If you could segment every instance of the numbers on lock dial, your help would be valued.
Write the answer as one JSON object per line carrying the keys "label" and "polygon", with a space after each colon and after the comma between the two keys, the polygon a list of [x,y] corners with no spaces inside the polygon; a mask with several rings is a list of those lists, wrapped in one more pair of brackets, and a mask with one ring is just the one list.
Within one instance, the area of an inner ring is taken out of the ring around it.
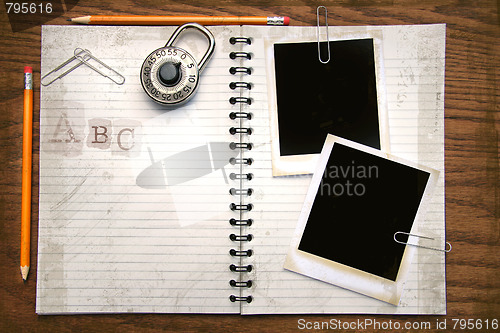
{"label": "numbers on lock dial", "polygon": [[[165,104],[175,104],[181,102],[193,94],[197,87],[198,81],[198,69],[196,63],[191,55],[181,49],[173,47],[166,47],[161,49],[156,50],[149,55],[144,62],[142,69],[141,82],[148,95],[158,102]],[[168,87],[162,84],[158,78],[158,72],[163,64],[167,62],[179,63],[180,81],[172,87]]]}

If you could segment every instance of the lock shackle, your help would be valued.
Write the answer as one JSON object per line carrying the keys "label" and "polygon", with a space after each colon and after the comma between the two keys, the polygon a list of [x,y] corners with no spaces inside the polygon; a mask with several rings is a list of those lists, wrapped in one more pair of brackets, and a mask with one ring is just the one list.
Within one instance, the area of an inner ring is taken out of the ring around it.
{"label": "lock shackle", "polygon": [[203,26],[197,23],[186,23],[176,29],[167,42],[165,47],[171,47],[173,43],[177,40],[182,31],[186,29],[193,28],[198,30],[204,34],[207,39],[209,43],[208,49],[198,64],[197,64],[199,72],[201,73],[208,61],[211,57],[215,49],[215,41],[214,37],[210,31]]}

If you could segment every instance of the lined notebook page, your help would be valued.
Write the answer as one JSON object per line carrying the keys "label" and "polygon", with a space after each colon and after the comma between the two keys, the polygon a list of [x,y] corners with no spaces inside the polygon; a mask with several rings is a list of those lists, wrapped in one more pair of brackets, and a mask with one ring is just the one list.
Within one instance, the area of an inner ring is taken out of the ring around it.
{"label": "lined notebook page", "polygon": [[[76,48],[88,49],[95,56],[125,77],[124,85],[117,85],[84,65],[77,68],[64,77],[41,89],[40,205],[37,292],[36,310],[38,314],[115,312],[240,313],[240,304],[229,302],[229,295],[234,292],[228,284],[235,275],[227,269],[231,261],[229,250],[233,245],[228,236],[233,231],[227,220],[237,215],[229,210],[230,201],[229,188],[236,186],[228,176],[238,168],[227,161],[236,153],[228,149],[228,143],[234,140],[227,129],[235,124],[227,115],[238,108],[227,103],[231,93],[227,85],[232,79],[227,66],[229,36],[235,35],[230,27],[212,27],[217,46],[214,56],[202,74],[199,90],[193,100],[183,107],[170,111],[150,100],[141,87],[139,76],[142,61],[154,50],[164,46],[175,27],[106,27],[44,26],[42,32],[42,76],[72,56]],[[189,45],[199,53],[206,50],[196,45]]]}
{"label": "lined notebook page", "polygon": [[[254,270],[245,277],[256,281],[250,291],[255,300],[250,304],[243,306],[242,313],[250,314],[265,313],[376,313],[399,314],[442,314],[446,313],[444,253],[419,248],[414,257],[411,271],[399,307],[282,269],[284,260],[294,232],[311,176],[272,177],[270,130],[268,106],[268,93],[273,93],[273,88],[268,82],[266,62],[267,52],[261,52],[267,47],[271,47],[273,42],[290,40],[316,41],[316,27],[243,27],[245,34],[254,38],[250,47],[255,56],[251,61],[253,86],[250,95],[254,100],[250,108],[254,116],[251,122],[255,135],[250,136],[255,148],[247,154],[255,160],[250,168],[255,177],[250,183],[256,193],[246,199],[255,206],[250,214],[255,223],[247,230],[255,237],[250,244],[256,254],[247,260],[254,265]],[[419,229],[420,234],[437,238],[436,246],[444,247],[445,224],[444,219],[444,83],[445,25],[426,25],[428,26],[330,27],[330,36],[339,36],[367,34],[377,38],[382,34],[383,63],[385,74],[391,148],[393,154],[439,170],[441,174],[424,222]],[[298,58],[297,66],[308,66],[300,63],[300,55],[290,55]]]}

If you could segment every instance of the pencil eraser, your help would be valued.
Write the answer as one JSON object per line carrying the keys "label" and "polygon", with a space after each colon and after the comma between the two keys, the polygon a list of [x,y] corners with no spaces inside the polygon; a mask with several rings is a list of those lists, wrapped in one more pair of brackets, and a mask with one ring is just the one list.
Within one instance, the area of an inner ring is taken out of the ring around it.
{"label": "pencil eraser", "polygon": [[290,18],[285,16],[284,19],[284,25],[289,25],[290,19]]}
{"label": "pencil eraser", "polygon": [[24,69],[24,73],[32,73],[32,67],[30,66],[25,66]]}

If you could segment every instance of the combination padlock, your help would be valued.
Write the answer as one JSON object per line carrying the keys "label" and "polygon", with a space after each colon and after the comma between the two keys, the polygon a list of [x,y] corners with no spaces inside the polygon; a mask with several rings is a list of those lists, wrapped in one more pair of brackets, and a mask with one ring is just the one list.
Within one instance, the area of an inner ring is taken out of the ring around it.
{"label": "combination padlock", "polygon": [[[146,58],[141,68],[141,83],[147,95],[160,104],[167,106],[178,106],[183,104],[193,97],[198,87],[199,79],[200,74],[213,54],[215,49],[215,40],[211,32],[200,24],[194,23],[187,23],[177,28],[167,42],[165,46],[154,51]],[[191,28],[197,29],[205,35],[209,42],[207,50],[203,57],[198,63],[190,53],[183,49],[173,45],[184,30]]]}

